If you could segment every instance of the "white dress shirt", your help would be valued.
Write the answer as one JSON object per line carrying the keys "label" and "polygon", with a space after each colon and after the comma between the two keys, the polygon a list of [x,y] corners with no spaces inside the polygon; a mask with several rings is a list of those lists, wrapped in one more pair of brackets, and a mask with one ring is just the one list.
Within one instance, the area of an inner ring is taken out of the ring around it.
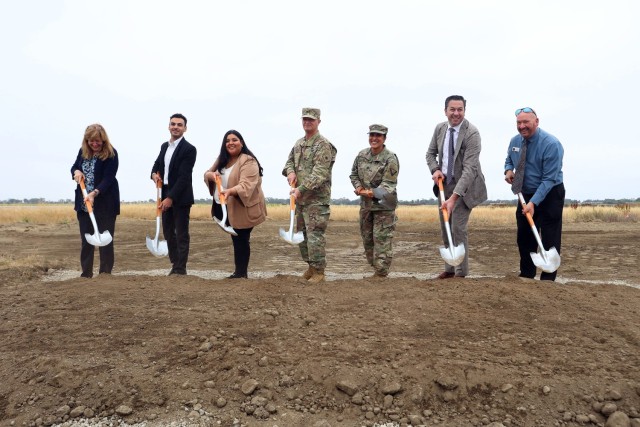
{"label": "white dress shirt", "polygon": [[[445,136],[444,140],[442,156],[443,161],[442,162],[442,171],[445,176],[448,169],[448,158],[450,139],[450,132],[451,126],[448,126]],[[457,145],[457,141],[460,129],[462,122],[458,125],[452,128],[456,130],[454,132],[454,154],[455,152],[455,148]],[[449,178],[454,178],[452,177],[446,177]]]}
{"label": "white dress shirt", "polygon": [[179,143],[182,139],[182,137],[177,140],[173,142],[169,141],[168,143],[168,147],[165,154],[164,161],[164,167],[163,184],[168,186],[169,180],[169,168],[172,157]]}

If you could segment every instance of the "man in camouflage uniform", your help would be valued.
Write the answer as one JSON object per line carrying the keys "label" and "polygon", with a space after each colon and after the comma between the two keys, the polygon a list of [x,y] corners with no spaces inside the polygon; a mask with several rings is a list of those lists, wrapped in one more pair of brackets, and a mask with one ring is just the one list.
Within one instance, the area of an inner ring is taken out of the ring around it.
{"label": "man in camouflage uniform", "polygon": [[360,195],[360,229],[367,261],[375,269],[374,278],[383,278],[387,277],[393,256],[392,247],[393,234],[397,220],[395,213],[397,202],[396,186],[399,169],[399,162],[396,155],[385,147],[388,128],[379,124],[374,124],[369,127],[369,141],[370,147],[359,152],[353,164],[350,176],[351,182],[355,189],[355,194]]}
{"label": "man in camouflage uniform", "polygon": [[302,122],[305,136],[297,141],[292,149],[282,172],[286,177],[291,187],[291,193],[296,199],[296,227],[298,231],[302,230],[305,239],[299,246],[302,258],[309,266],[302,276],[312,283],[318,283],[325,280],[324,271],[326,266],[325,247],[325,233],[330,215],[331,175],[337,152],[336,148],[324,137],[319,133],[318,128],[320,121],[320,110],[313,108],[302,108]]}

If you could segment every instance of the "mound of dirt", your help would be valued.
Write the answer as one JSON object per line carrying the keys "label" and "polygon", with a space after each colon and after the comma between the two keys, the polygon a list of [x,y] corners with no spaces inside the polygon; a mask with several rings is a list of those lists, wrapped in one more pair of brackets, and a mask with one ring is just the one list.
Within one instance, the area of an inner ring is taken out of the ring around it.
{"label": "mound of dirt", "polygon": [[89,280],[78,277],[79,238],[76,226],[15,225],[0,227],[3,259],[32,259],[34,265],[14,265],[0,269],[0,425],[43,426],[88,419],[103,424],[262,426],[371,426],[383,424],[441,426],[640,426],[640,294],[636,269],[640,244],[640,229],[622,224],[571,224],[565,228],[560,279],[556,284],[518,278],[514,231],[491,227],[470,232],[471,276],[465,279],[433,280],[441,270],[437,224],[401,224],[396,235],[393,274],[386,280],[367,280],[372,272],[365,264],[356,224],[331,222],[328,233],[328,282],[312,286],[299,277],[304,268],[296,248],[277,239],[279,225],[270,221],[254,230],[249,280],[221,279],[232,271],[231,240],[211,222],[193,222],[189,277],[167,276],[169,260],[154,258],[145,248],[145,234],[152,232],[152,223],[120,219],[116,228],[116,272]]}

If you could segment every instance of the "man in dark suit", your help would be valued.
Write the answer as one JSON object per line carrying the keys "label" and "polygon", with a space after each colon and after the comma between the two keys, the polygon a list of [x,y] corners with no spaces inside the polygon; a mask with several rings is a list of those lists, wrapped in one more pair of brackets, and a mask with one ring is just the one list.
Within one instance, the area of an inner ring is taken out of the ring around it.
{"label": "man in dark suit", "polygon": [[[445,271],[438,276],[439,280],[457,277],[465,277],[469,270],[468,262],[469,254],[467,226],[472,209],[487,199],[487,190],[479,159],[481,148],[481,138],[477,128],[465,119],[466,101],[462,96],[452,95],[445,100],[445,114],[448,120],[437,125],[426,155],[427,163],[433,179],[436,184],[439,178],[443,178],[444,186],[445,200],[440,209],[446,209],[449,214],[454,247],[462,243],[465,249],[464,261],[459,265],[455,267],[445,263]],[[440,214],[443,242],[448,247],[448,240],[442,214]]]}
{"label": "man in dark suit", "polygon": [[173,114],[170,119],[169,129],[171,136],[170,141],[162,143],[160,152],[153,166],[151,178],[155,182],[162,180],[162,200],[160,206],[162,211],[163,233],[168,245],[170,260],[172,264],[172,268],[169,274],[186,275],[186,266],[188,258],[190,241],[189,228],[190,209],[194,202],[194,197],[192,183],[192,173],[196,158],[197,152],[196,148],[184,139],[183,135],[187,129],[187,118],[181,114]]}

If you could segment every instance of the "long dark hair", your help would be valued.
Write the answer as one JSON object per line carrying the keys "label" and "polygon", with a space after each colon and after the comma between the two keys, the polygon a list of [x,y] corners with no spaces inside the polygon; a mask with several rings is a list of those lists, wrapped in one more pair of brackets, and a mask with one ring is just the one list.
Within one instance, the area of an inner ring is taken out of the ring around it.
{"label": "long dark hair", "polygon": [[225,133],[223,138],[221,147],[220,152],[218,158],[218,164],[217,171],[222,174],[222,169],[225,168],[229,161],[229,156],[226,149],[226,139],[229,135],[233,134],[241,141],[242,145],[241,153],[247,154],[255,159],[258,164],[259,170],[259,176],[263,176],[263,169],[259,162],[257,158],[247,146],[242,136],[238,131],[234,130],[230,130]]}

